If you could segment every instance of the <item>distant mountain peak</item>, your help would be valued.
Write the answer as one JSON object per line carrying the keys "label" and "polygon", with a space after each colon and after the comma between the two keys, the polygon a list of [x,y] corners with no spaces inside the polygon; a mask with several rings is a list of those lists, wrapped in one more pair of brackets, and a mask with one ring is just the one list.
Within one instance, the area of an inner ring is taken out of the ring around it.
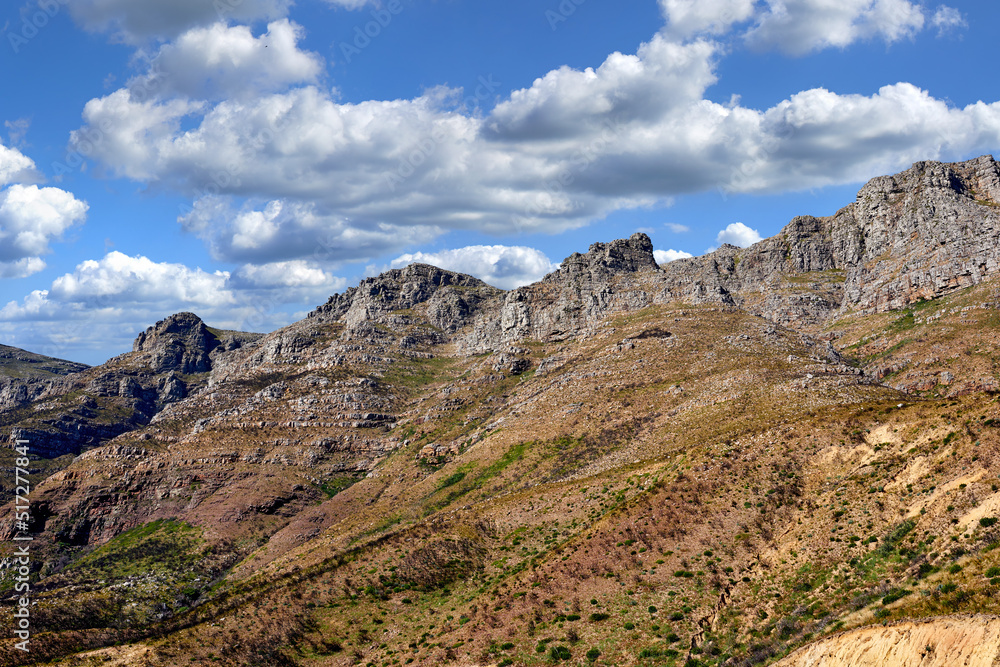
{"label": "distant mountain peak", "polygon": [[138,335],[133,345],[133,352],[146,355],[154,372],[158,373],[172,371],[176,371],[184,374],[206,372],[212,368],[209,353],[221,344],[218,339],[198,316],[189,312],[182,312],[161,320]]}

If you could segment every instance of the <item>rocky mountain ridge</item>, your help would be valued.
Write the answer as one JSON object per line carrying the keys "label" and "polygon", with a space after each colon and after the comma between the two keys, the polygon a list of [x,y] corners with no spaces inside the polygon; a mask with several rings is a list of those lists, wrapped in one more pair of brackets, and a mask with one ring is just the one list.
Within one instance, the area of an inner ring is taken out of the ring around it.
{"label": "rocky mountain ridge", "polygon": [[[900,175],[871,180],[851,204],[829,218],[798,217],[770,240],[658,266],[646,234],[593,245],[535,284],[505,292],[467,275],[419,264],[386,272],[330,298],[306,319],[265,335],[218,331],[188,312],[168,317],[138,335],[131,351],[96,367],[51,380],[39,394],[11,399],[0,412],[0,425],[33,445],[33,516],[41,641],[32,659],[99,664],[106,655],[75,655],[87,649],[130,642],[134,664],[393,665],[406,656],[419,664],[548,664],[566,653],[612,663],[760,665],[824,633],[899,614],[991,609],[984,575],[994,563],[992,511],[1000,512],[998,409],[988,387],[1000,377],[1000,283],[996,274],[998,165],[988,156],[962,164],[919,163]],[[970,593],[960,599],[938,589],[964,567]],[[25,665],[24,658],[0,643],[0,663]],[[9,536],[9,504],[0,511],[0,524]]]}

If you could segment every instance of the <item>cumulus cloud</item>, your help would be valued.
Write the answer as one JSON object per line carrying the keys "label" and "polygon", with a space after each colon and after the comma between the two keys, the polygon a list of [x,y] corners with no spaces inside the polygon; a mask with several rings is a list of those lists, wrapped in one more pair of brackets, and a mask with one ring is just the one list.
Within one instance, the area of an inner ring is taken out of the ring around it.
{"label": "cumulus cloud", "polygon": [[[89,102],[84,109],[85,126],[71,136],[77,147],[100,129],[101,141],[87,143],[85,152],[112,174],[176,190],[196,200],[194,210],[179,219],[185,228],[203,238],[218,259],[257,264],[297,260],[358,261],[427,241],[448,230],[464,229],[496,234],[555,232],[585,225],[614,211],[659,203],[677,195],[714,189],[736,192],[767,192],[855,182],[926,159],[958,157],[1000,146],[1000,103],[980,103],[957,109],[908,83],[886,86],[872,96],[842,95],[822,89],[807,90],[764,110],[706,100],[705,92],[714,82],[719,46],[702,38],[681,45],[659,33],[633,55],[614,53],[595,69],[558,68],[505,98],[487,115],[470,115],[453,104],[462,91],[435,89],[413,99],[342,104],[312,84],[266,95],[209,102],[185,98],[140,99],[123,89]],[[891,5],[866,3],[869,22]],[[785,8],[812,8],[805,0]]]}
{"label": "cumulus cloud", "polygon": [[275,92],[294,84],[316,82],[323,69],[323,61],[318,55],[298,50],[297,43],[305,36],[301,26],[284,19],[269,23],[266,33],[255,38],[248,25],[230,26],[220,23],[187,31],[173,42],[163,45],[151,60],[150,73],[132,80],[129,85],[132,97],[166,96],[172,94],[197,99],[222,99]]}
{"label": "cumulus cloud", "polygon": [[658,35],[640,47],[636,55],[612,53],[599,68],[580,71],[566,67],[554,70],[534,82],[530,88],[514,91],[509,98],[496,106],[486,126],[496,138],[531,140],[550,142],[566,138],[579,138],[582,133],[598,136],[611,135],[624,124],[634,122],[654,122],[702,97],[706,88],[716,82],[714,67],[716,45],[705,41],[681,45]]}
{"label": "cumulus cloud", "polygon": [[[143,256],[131,257],[115,250],[100,260],[88,260],[78,265],[74,272],[57,278],[48,293],[49,301],[65,304],[77,304],[100,308],[110,306],[121,308],[152,303],[169,303],[212,307],[233,304],[233,296],[225,287],[229,274],[225,272],[208,273],[199,269],[191,269],[181,264],[157,263]],[[10,315],[17,312],[16,308],[9,312],[5,308],[0,315]]]}
{"label": "cumulus cloud", "polygon": [[656,262],[660,264],[668,263],[680,259],[689,258],[693,257],[693,255],[684,251],[670,249],[668,250],[654,250],[654,257]]}
{"label": "cumulus cloud", "polygon": [[197,200],[191,210],[179,219],[184,228],[204,240],[215,258],[230,262],[269,263],[305,258],[325,264],[339,264],[349,261],[358,262],[428,241],[440,234],[442,230],[434,226],[399,226],[386,223],[359,224],[340,215],[323,213],[316,204],[275,199],[257,208],[250,205],[235,210],[225,198],[209,196]]}
{"label": "cumulus cloud", "polygon": [[792,55],[801,55],[830,47],[843,48],[859,40],[880,38],[889,43],[912,37],[924,27],[926,19],[921,6],[905,0],[772,0],[767,0],[767,9],[756,16],[756,23],[746,34],[747,43],[760,49],[779,50]]}
{"label": "cumulus cloud", "polygon": [[61,238],[64,232],[72,226],[82,223],[86,216],[88,205],[74,197],[71,193],[55,188],[40,188],[34,185],[15,184],[0,192],[0,277],[24,277],[44,269],[45,264],[40,256],[50,252],[50,243]]}
{"label": "cumulus cloud", "polygon": [[503,289],[510,289],[536,282],[549,273],[557,269],[559,265],[553,263],[540,251],[531,247],[494,245],[488,246],[479,245],[428,253],[422,252],[402,255],[391,262],[392,268],[399,268],[414,263],[430,264],[445,269],[475,276],[487,283]]}
{"label": "cumulus cloud", "polygon": [[31,179],[35,171],[35,166],[33,161],[15,148],[10,148],[0,143],[0,187],[19,180]]}
{"label": "cumulus cloud", "polygon": [[8,261],[0,261],[0,278],[23,278],[39,272],[46,268],[46,264],[40,257],[31,257]]}
{"label": "cumulus cloud", "polygon": [[718,233],[716,240],[717,244],[729,244],[744,248],[763,240],[758,231],[751,228],[740,222],[736,222],[729,225],[723,230]]}
{"label": "cumulus cloud", "polygon": [[727,32],[731,26],[749,20],[754,13],[756,0],[660,0],[660,5],[667,22],[665,32],[673,37],[686,38],[700,33],[719,34]]}
{"label": "cumulus cloud", "polygon": [[343,289],[348,285],[346,279],[335,276],[315,265],[304,260],[295,260],[257,265],[253,264],[242,265],[230,278],[229,284],[233,289],[255,291],[282,290],[289,301],[317,301]]}

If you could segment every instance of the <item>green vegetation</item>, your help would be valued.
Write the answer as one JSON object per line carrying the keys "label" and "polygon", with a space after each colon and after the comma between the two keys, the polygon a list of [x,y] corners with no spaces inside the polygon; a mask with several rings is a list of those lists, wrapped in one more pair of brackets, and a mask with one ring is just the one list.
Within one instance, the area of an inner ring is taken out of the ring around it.
{"label": "green vegetation", "polygon": [[159,572],[179,572],[190,569],[199,556],[202,543],[200,530],[184,522],[173,520],[157,520],[122,533],[104,545],[77,560],[68,568],[69,572],[85,574],[89,577],[117,581],[130,577],[145,576]]}

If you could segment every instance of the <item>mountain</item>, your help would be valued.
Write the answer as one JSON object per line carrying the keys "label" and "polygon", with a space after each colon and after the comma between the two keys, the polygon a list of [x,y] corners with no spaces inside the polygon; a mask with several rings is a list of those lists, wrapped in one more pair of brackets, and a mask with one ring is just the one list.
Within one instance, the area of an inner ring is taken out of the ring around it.
{"label": "mountain", "polygon": [[36,397],[57,381],[66,376],[89,368],[84,364],[48,357],[5,345],[0,345],[0,408],[26,403]]}
{"label": "mountain", "polygon": [[[773,238],[659,266],[647,236],[594,244],[537,283],[505,292],[466,275],[420,264],[386,272],[332,297],[303,320],[269,334],[218,331],[188,312],[170,317],[138,335],[131,353],[53,381],[40,394],[7,400],[0,414],[5,432],[32,442],[32,653],[0,644],[2,664],[237,665],[539,665],[543,664],[812,665],[835,654],[840,664],[990,664],[1000,654],[996,594],[1000,581],[1000,374],[1000,265],[1000,165],[987,156],[959,164],[924,163],[866,184],[855,201],[828,218],[797,217]],[[10,502],[0,512],[0,538],[14,537]],[[8,617],[14,576],[8,568],[0,579]]]}
{"label": "mountain", "polygon": [[0,378],[25,380],[60,376],[84,370],[88,366],[79,363],[43,356],[5,345],[0,345]]}

